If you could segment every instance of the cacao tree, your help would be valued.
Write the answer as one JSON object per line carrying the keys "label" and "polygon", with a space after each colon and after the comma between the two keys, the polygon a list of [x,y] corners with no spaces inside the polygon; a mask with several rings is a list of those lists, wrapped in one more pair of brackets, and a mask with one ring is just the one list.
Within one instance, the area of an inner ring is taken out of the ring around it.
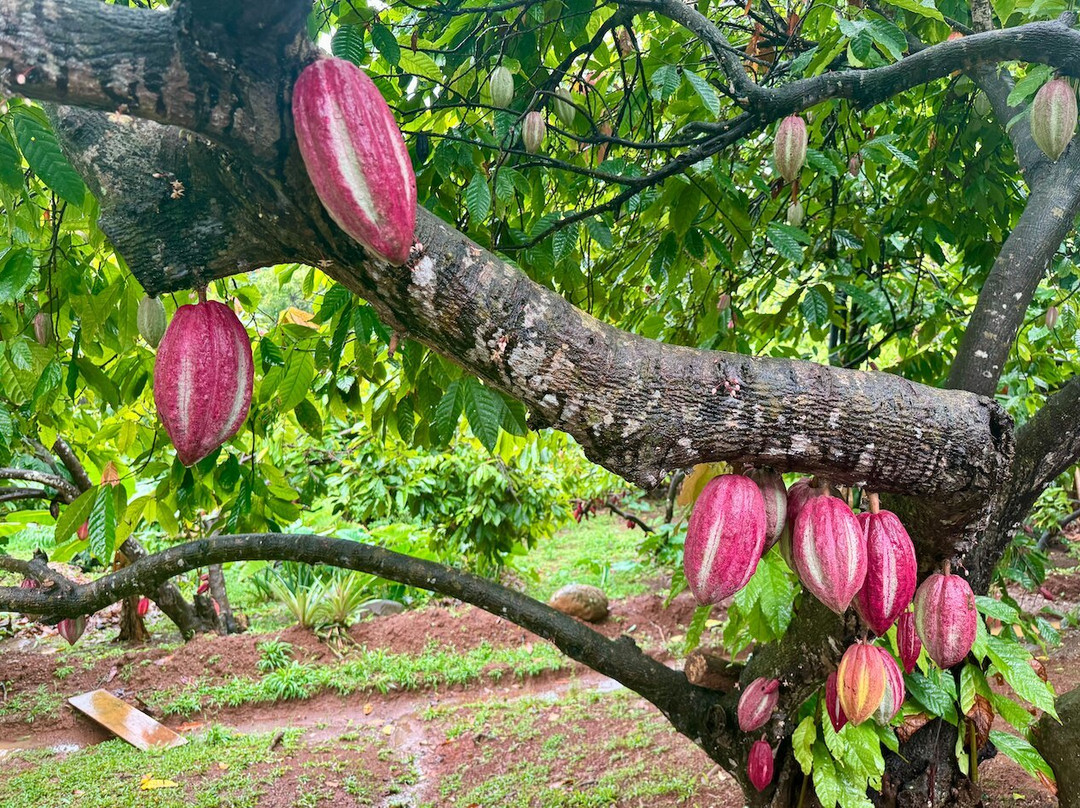
{"label": "cacao tree", "polygon": [[[186,571],[246,558],[337,564],[469,601],[539,633],[574,658],[636,690],[740,781],[751,804],[794,805],[805,782],[824,804],[966,804],[979,800],[970,776],[991,752],[967,716],[977,696],[1023,731],[1028,712],[987,688],[987,671],[1000,672],[1020,698],[1051,712],[1052,696],[1017,643],[989,636],[978,616],[973,650],[949,672],[917,671],[914,630],[900,614],[897,649],[908,677],[864,639],[846,591],[831,604],[829,579],[802,593],[781,569],[778,549],[757,565],[786,594],[754,636],[762,641],[736,676],[748,688],[756,681],[780,681],[765,724],[740,730],[740,690],[701,688],[626,641],[607,638],[519,593],[461,571],[353,541],[282,532],[297,518],[296,492],[263,447],[360,412],[377,428],[424,446],[445,445],[463,415],[476,438],[494,451],[502,433],[522,435],[527,428],[571,434],[592,460],[646,490],[672,474],[721,460],[879,494],[910,536],[926,603],[953,589],[955,577],[987,615],[995,571],[1041,492],[1080,458],[1074,227],[1080,202],[1080,152],[1073,141],[1080,32],[1073,15],[1051,7],[985,0],[851,2],[845,5],[596,0],[511,1],[495,4],[388,3],[377,8],[333,0],[184,1],[0,0],[0,202],[7,245],[0,255],[0,497],[5,503],[56,503],[56,560],[86,544],[101,560],[120,552],[130,564],[76,585],[39,558],[0,562],[36,585],[0,588],[0,608],[67,624],[120,599],[150,595],[186,632],[200,629],[198,611],[169,580]],[[233,302],[255,340],[251,413],[226,446],[177,459],[145,390],[166,315],[207,286],[215,297]],[[405,142],[320,142],[319,127],[292,94],[301,73],[320,58],[317,41],[362,69],[387,101]],[[273,264],[302,275],[305,294],[320,302],[312,322],[298,316],[260,324],[258,290],[243,273]],[[376,238],[383,216],[400,217],[407,192],[363,167],[335,175],[355,153],[415,175],[417,204],[410,241],[383,249]],[[150,554],[130,536],[141,522],[193,540]],[[888,725],[902,703],[931,719],[901,740]],[[848,690],[848,670],[880,670],[876,691]],[[914,627],[941,664],[954,663],[933,627]],[[815,536],[790,537],[795,566]],[[105,464],[116,461],[125,484],[108,483]],[[327,194],[347,209],[370,206],[346,220]]]}

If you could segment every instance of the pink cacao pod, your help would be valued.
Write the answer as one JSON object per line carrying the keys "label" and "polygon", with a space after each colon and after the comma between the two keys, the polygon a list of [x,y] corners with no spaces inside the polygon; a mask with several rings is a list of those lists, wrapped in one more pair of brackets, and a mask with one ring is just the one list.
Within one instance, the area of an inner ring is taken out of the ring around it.
{"label": "pink cacao pod", "polygon": [[970,651],[976,635],[978,618],[973,591],[965,579],[957,575],[937,573],[930,576],[920,585],[914,600],[914,613],[917,632],[931,659],[942,669],[948,669],[962,661]]}
{"label": "pink cacao pod", "polygon": [[851,510],[843,500],[830,496],[821,496],[812,499],[804,505],[796,520],[792,542],[792,552],[795,568],[804,586],[835,613],[843,614],[863,584],[867,569],[867,553],[862,529]]}
{"label": "pink cacao pod", "polygon": [[39,587],[38,581],[32,578],[26,578],[23,579],[20,583],[20,588],[31,589],[35,589]]}
{"label": "pink cacao pod", "polygon": [[77,529],[76,533],[78,540],[83,541],[87,541],[89,537],[89,529],[88,522],[84,521]]}
{"label": "pink cacao pod", "polygon": [[774,757],[772,747],[764,740],[758,740],[752,745],[748,760],[748,776],[753,786],[760,792],[766,790],[773,778]]}
{"label": "pink cacao pod", "polygon": [[827,487],[821,486],[814,486],[812,478],[806,477],[799,480],[791,486],[787,493],[786,523],[780,541],[781,552],[791,569],[795,569],[791,548],[791,539],[795,521],[799,513],[806,502],[815,497],[824,495],[828,493]]}
{"label": "pink cacao pod", "polygon": [[875,714],[884,698],[887,686],[887,676],[884,664],[878,649],[871,645],[860,642],[852,645],[844,653],[837,672],[838,700],[844,713],[852,724],[859,725]]}
{"label": "pink cacao pod", "polygon": [[898,649],[905,673],[910,674],[914,670],[922,649],[922,643],[916,630],[914,613],[906,611],[897,619],[897,641]]}
{"label": "pink cacao pod", "polygon": [[527,153],[534,154],[538,152],[546,135],[546,123],[542,113],[538,111],[532,111],[525,116],[522,127],[522,139]]}
{"label": "pink cacao pod", "polygon": [[1068,82],[1062,79],[1053,79],[1042,86],[1036,95],[1031,107],[1030,122],[1032,138],[1039,147],[1051,160],[1056,161],[1063,153],[1071,141],[1076,131],[1078,114],[1076,93]]}
{"label": "pink cacao pod", "polygon": [[415,178],[406,145],[389,107],[370,78],[349,60],[323,57],[305,68],[294,86],[292,105],[294,124],[302,158],[317,195],[332,219],[355,241],[392,264],[399,265],[406,263],[414,239],[417,195]]}
{"label": "pink cacao pod", "polygon": [[909,604],[915,592],[918,572],[914,546],[899,518],[891,512],[882,510],[877,513],[860,513],[857,518],[866,532],[867,570],[864,582],[856,597],[856,608],[860,616],[876,635],[883,636]]}
{"label": "pink cacao pod", "polygon": [[764,500],[758,485],[746,476],[730,474],[716,477],[707,483],[695,503],[688,525],[684,548],[684,570],[691,589],[700,604],[717,604],[744,587],[756,569],[765,545],[766,516]]}
{"label": "pink cacao pod", "polygon": [[789,182],[793,182],[798,178],[806,159],[808,140],[806,124],[800,116],[792,115],[783,119],[778,128],[774,143],[774,161],[777,169],[783,178]]}
{"label": "pink cacao pod", "polygon": [[148,612],[150,604],[150,599],[141,596],[137,604],[136,612],[139,617],[144,617]]}
{"label": "pink cacao pod", "polygon": [[825,702],[827,714],[835,732],[839,732],[846,725],[848,720],[839,701],[837,683],[838,673],[835,671],[830,673],[826,681],[825,688]]}
{"label": "pink cacao pod", "polygon": [[254,371],[251,344],[246,330],[229,306],[216,301],[207,301],[192,305],[184,305],[177,310],[159,345],[154,369],[153,392],[158,413],[182,463],[187,467],[195,464],[237,433],[247,416],[251,399]]}
{"label": "pink cacao pod", "polygon": [[87,620],[86,616],[81,615],[76,618],[66,618],[60,621],[57,625],[58,632],[70,645],[74,645],[84,632]]}
{"label": "pink cacao pod", "polygon": [[894,657],[885,648],[875,647],[881,657],[885,672],[886,684],[885,692],[882,701],[874,715],[875,722],[884,726],[888,725],[901,709],[906,696],[903,675]]}
{"label": "pink cacao pod", "polygon": [[759,677],[750,683],[743,692],[738,704],[737,717],[740,729],[744,732],[752,732],[762,727],[769,721],[778,703],[778,689],[780,684],[778,680]]}
{"label": "pink cacao pod", "polygon": [[35,316],[33,320],[33,329],[36,341],[43,346],[47,346],[51,344],[53,340],[53,332],[52,323],[48,314],[43,311],[39,311]]}
{"label": "pink cacao pod", "polygon": [[779,539],[785,527],[787,511],[787,491],[781,474],[769,468],[755,469],[748,475],[758,486],[761,491],[765,505],[766,517],[766,550],[772,547]]}
{"label": "pink cacao pod", "polygon": [[862,158],[860,154],[856,153],[849,158],[848,169],[849,176],[857,177],[860,171],[862,164]]}
{"label": "pink cacao pod", "polygon": [[1052,330],[1055,327],[1059,317],[1059,310],[1057,306],[1052,305],[1047,308],[1045,315],[1045,324],[1047,328]]}

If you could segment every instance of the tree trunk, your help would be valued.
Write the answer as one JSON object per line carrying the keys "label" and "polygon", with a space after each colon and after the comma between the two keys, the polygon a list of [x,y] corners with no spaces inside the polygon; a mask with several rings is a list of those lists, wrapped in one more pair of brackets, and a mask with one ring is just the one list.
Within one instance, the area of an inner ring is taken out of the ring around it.
{"label": "tree trunk", "polygon": [[228,597],[223,570],[221,564],[216,564],[209,567],[209,575],[210,593],[220,610],[218,617],[220,629],[223,634],[232,634],[241,633],[243,629],[239,625],[232,612]]}
{"label": "tree trunk", "polygon": [[120,642],[141,643],[149,642],[150,634],[142,617],[138,615],[137,609],[139,600],[139,596],[130,596],[122,600],[120,630],[117,640]]}
{"label": "tree trunk", "polygon": [[1060,808],[1080,808],[1080,687],[1058,697],[1056,707],[1061,722],[1046,714],[1036,723],[1033,732],[1033,743],[1054,771],[1057,783],[1059,804]]}

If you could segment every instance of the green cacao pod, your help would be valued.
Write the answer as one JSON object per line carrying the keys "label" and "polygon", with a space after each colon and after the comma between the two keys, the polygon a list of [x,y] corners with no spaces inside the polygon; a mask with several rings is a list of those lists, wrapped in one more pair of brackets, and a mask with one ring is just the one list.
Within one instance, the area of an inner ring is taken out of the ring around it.
{"label": "green cacao pod", "polygon": [[572,102],[570,91],[563,87],[558,87],[553,98],[553,110],[561,122],[568,127],[573,125],[576,117],[576,109]]}
{"label": "green cacao pod", "polygon": [[493,106],[505,108],[512,103],[514,92],[514,81],[512,73],[507,67],[500,65],[493,71],[489,80],[489,89]]}
{"label": "green cacao pod", "polygon": [[546,123],[541,112],[537,111],[533,111],[528,113],[525,117],[522,128],[522,138],[526,151],[532,154],[538,152],[543,142],[546,132]]}
{"label": "green cacao pod", "polygon": [[167,324],[165,307],[160,299],[146,296],[140,301],[137,312],[137,326],[140,334],[149,345],[156,349],[165,332]]}

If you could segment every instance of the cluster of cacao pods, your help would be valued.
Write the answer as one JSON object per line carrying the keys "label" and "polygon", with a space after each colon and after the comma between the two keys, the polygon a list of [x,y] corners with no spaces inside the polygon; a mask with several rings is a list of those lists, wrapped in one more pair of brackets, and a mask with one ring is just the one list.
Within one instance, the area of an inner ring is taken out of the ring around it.
{"label": "cluster of cacao pods", "polygon": [[300,152],[309,177],[323,207],[340,228],[370,252],[396,266],[407,262],[415,233],[417,193],[415,177],[406,145],[391,111],[372,80],[350,61],[337,58],[322,58],[305,67],[293,88],[292,113]]}
{"label": "cluster of cacao pods", "polygon": [[[778,701],[779,680],[762,677],[754,680],[747,685],[740,698],[737,709],[737,718],[740,729],[744,732],[753,732],[764,726],[770,719],[775,711]],[[763,791],[772,780],[774,759],[773,750],[766,740],[762,739],[755,742],[751,748],[748,759],[747,768],[750,781],[758,791]]]}

